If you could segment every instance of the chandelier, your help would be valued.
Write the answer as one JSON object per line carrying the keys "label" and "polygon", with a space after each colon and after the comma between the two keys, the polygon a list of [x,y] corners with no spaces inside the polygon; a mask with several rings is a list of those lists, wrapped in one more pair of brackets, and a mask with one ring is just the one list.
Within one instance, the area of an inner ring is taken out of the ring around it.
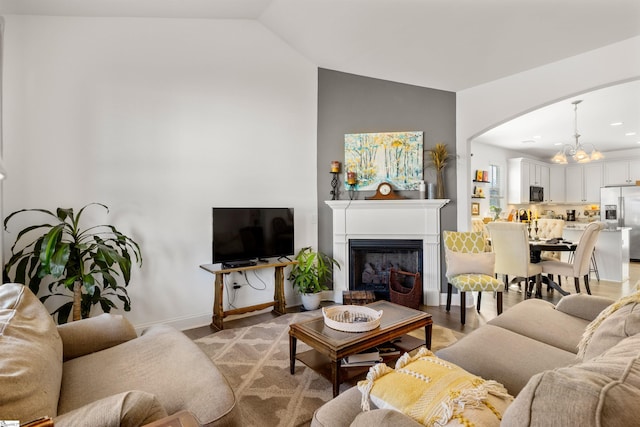
{"label": "chandelier", "polygon": [[582,136],[578,133],[577,122],[577,107],[583,100],[577,100],[572,102],[574,106],[575,118],[575,132],[574,136],[575,140],[575,145],[568,144],[564,144],[561,150],[552,157],[551,161],[560,164],[568,164],[567,156],[571,156],[577,163],[586,163],[591,161],[603,159],[604,155],[599,151],[596,148],[593,144],[588,144],[593,147],[593,148],[590,154],[587,153],[583,144],[579,142],[579,137]]}

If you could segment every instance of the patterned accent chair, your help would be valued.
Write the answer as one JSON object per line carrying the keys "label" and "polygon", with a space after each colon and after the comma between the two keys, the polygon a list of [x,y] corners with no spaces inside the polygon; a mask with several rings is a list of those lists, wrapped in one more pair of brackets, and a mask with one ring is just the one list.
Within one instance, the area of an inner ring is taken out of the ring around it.
{"label": "patterned accent chair", "polygon": [[502,314],[504,284],[495,278],[495,254],[491,252],[485,252],[485,238],[482,232],[465,232],[443,231],[443,237],[445,249],[447,271],[446,275],[448,280],[446,311],[450,311],[453,286],[460,292],[461,323],[465,325],[466,315],[466,292],[472,291],[478,292],[477,307],[479,313],[481,305],[481,296],[483,291],[489,291],[497,293],[497,313]]}

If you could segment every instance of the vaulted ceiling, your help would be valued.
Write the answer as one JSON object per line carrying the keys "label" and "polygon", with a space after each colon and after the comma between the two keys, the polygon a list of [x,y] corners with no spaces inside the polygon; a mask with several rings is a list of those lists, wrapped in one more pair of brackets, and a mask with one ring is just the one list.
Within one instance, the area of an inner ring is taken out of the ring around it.
{"label": "vaulted ceiling", "polygon": [[[640,1],[636,0],[6,0],[0,0],[0,13],[75,16],[146,17],[201,19],[242,19],[257,20],[297,51],[319,67],[371,77],[455,92],[580,54],[640,35]],[[640,134],[640,86],[636,83],[631,89],[614,91],[611,97],[599,96],[589,100],[586,93],[579,109],[579,123],[583,109],[585,116],[580,130],[585,139],[597,134],[596,143],[627,144],[629,148],[639,147],[640,136],[619,138],[615,132],[608,134],[603,130],[590,130],[589,115],[601,116],[608,126],[624,113],[628,128]],[[551,145],[561,138],[570,143],[573,132],[573,111],[570,99],[545,113],[515,127],[507,127],[478,139],[525,151],[533,148],[535,143],[522,143],[538,135]],[[550,122],[548,128],[532,129],[534,123]],[[619,144],[599,149],[621,149]],[[621,115],[612,114],[617,108]]]}

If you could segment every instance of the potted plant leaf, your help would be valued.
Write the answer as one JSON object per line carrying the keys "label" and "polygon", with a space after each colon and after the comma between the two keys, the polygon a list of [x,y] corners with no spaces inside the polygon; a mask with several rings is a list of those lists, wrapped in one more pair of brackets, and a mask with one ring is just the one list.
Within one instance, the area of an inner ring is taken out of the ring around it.
{"label": "potted plant leaf", "polygon": [[[117,308],[117,300],[122,301],[125,311],[130,311],[131,302],[126,289],[130,281],[132,263],[142,266],[142,258],[139,246],[134,240],[123,234],[111,225],[98,225],[82,228],[81,221],[82,215],[89,206],[100,206],[108,212],[108,207],[99,203],[90,203],[79,210],[76,215],[72,208],[57,208],[56,213],[43,209],[23,209],[12,213],[4,221],[5,231],[8,224],[16,215],[33,214],[43,215],[49,218],[50,223],[37,223],[29,226],[20,231],[11,249],[11,257],[4,267],[4,280],[21,283],[28,283],[29,288],[37,295],[43,280],[47,279],[49,294],[40,297],[42,302],[53,296],[72,298],[52,312],[59,324],[67,323],[70,313],[73,320],[89,317],[92,306],[99,304],[103,312],[108,313],[113,308]],[[117,281],[118,276],[122,276],[123,286]]]}
{"label": "potted plant leaf", "polygon": [[320,305],[320,292],[328,289],[327,284],[332,281],[333,266],[340,268],[339,263],[334,259],[323,253],[315,251],[310,247],[305,247],[300,250],[295,258],[296,264],[294,264],[288,277],[292,282],[294,288],[297,287],[301,295],[304,308],[307,310],[316,310]]}

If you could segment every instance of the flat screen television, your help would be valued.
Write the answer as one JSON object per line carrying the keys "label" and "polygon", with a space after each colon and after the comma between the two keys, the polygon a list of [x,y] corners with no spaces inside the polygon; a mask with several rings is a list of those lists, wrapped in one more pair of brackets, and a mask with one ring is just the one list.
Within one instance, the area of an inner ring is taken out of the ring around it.
{"label": "flat screen television", "polygon": [[269,258],[290,256],[294,254],[294,208],[269,208],[213,207],[212,212],[213,237],[212,242],[212,260],[214,264],[221,263],[225,266],[232,267],[255,264],[256,261],[265,261]]}

